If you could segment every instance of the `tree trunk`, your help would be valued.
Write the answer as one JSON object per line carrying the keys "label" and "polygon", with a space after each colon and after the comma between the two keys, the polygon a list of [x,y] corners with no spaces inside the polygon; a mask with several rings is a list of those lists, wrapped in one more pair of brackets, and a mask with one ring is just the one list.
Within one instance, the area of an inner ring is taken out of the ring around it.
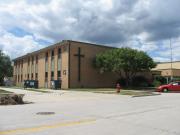
{"label": "tree trunk", "polygon": [[137,74],[134,72],[135,73],[131,73],[127,71],[126,73],[125,71],[126,84],[127,87],[132,86],[132,83],[133,77]]}

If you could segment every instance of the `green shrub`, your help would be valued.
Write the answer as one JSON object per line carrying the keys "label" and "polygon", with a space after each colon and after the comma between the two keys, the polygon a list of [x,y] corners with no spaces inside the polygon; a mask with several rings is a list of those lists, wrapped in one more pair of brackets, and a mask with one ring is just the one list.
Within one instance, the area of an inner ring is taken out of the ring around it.
{"label": "green shrub", "polygon": [[156,76],[154,80],[157,81],[158,81],[162,84],[166,84],[167,83],[167,79],[165,77],[161,76]]}
{"label": "green shrub", "polygon": [[163,84],[159,81],[158,80],[154,80],[153,82],[153,86],[157,87]]}
{"label": "green shrub", "polygon": [[118,83],[122,86],[126,86],[126,79],[125,78],[121,78],[117,80],[116,85]]}
{"label": "green shrub", "polygon": [[132,86],[139,87],[148,87],[150,85],[148,79],[143,76],[135,76],[132,80]]}

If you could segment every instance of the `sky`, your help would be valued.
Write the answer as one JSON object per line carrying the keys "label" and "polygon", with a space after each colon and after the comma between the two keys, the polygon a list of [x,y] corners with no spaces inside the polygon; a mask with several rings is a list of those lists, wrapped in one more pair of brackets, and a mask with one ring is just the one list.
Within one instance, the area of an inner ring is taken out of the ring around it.
{"label": "sky", "polygon": [[179,15],[180,9],[180,0],[0,0],[0,49],[12,58],[12,59],[28,53],[64,40],[75,40],[101,44],[117,47],[130,47],[136,49],[145,51],[149,55],[157,62],[161,62],[170,61],[170,39],[173,50],[173,60],[176,61],[180,60],[180,19]]}

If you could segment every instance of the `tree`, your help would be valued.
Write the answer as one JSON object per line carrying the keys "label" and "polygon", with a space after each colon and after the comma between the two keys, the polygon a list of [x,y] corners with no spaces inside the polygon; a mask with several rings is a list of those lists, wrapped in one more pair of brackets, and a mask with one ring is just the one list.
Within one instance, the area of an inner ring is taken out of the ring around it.
{"label": "tree", "polygon": [[105,72],[110,71],[116,73],[119,77],[123,77],[121,76],[124,75],[126,80],[126,85],[129,86],[132,82],[133,77],[139,72],[143,72],[148,71],[156,66],[156,64],[151,57],[150,57],[144,52],[129,48],[120,48],[118,49],[113,49],[103,53],[98,54],[95,59],[94,63],[95,67],[99,68],[100,70],[100,72]]}
{"label": "tree", "polygon": [[12,77],[13,73],[13,68],[11,64],[11,60],[10,60],[9,56],[5,55],[0,49],[0,85],[4,84],[3,83],[4,77]]}

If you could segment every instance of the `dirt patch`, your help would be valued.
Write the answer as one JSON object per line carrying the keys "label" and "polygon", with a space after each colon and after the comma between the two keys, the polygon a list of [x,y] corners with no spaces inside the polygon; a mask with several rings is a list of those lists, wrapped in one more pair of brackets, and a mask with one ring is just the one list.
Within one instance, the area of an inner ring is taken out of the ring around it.
{"label": "dirt patch", "polygon": [[24,104],[23,97],[25,95],[21,94],[4,94],[0,95],[0,105],[11,105]]}

